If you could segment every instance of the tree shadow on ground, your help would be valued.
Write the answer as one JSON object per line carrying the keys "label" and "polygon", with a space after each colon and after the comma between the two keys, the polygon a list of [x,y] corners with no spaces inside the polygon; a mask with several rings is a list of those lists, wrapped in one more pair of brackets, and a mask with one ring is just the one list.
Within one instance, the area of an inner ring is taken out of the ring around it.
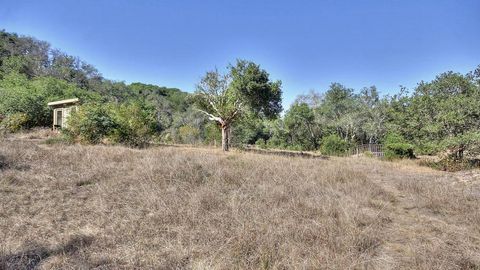
{"label": "tree shadow on ground", "polygon": [[315,154],[308,152],[298,151],[278,150],[259,149],[253,148],[245,148],[241,151],[256,153],[256,154],[271,155],[281,156],[292,157],[299,157],[304,158],[321,159],[328,160],[329,158],[328,156]]}
{"label": "tree shadow on ground", "polygon": [[12,169],[20,171],[26,171],[31,169],[31,166],[27,164],[22,164],[14,160],[10,160],[5,156],[1,154],[0,155],[0,171],[10,169]]}
{"label": "tree shadow on ground", "polygon": [[[0,270],[8,270],[13,269],[30,270],[37,269],[43,261],[52,256],[59,255],[65,255],[75,257],[79,252],[92,244],[94,238],[89,236],[74,236],[64,245],[51,249],[45,247],[34,243],[27,244],[25,249],[20,252],[12,254],[0,254]],[[82,264],[88,267],[89,263],[84,261]]]}
{"label": "tree shadow on ground", "polygon": [[6,169],[8,164],[5,156],[4,156],[0,154],[0,170]]}

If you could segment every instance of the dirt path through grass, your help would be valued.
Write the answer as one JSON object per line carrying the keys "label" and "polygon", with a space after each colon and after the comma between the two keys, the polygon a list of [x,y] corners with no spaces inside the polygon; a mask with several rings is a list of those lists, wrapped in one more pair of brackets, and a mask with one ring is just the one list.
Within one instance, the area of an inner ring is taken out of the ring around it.
{"label": "dirt path through grass", "polygon": [[[391,270],[408,265],[416,269],[457,269],[459,265],[464,269],[476,269],[479,257],[479,250],[472,245],[466,244],[472,242],[480,244],[480,240],[474,231],[470,231],[460,222],[454,218],[445,215],[444,206],[434,205],[441,202],[429,201],[429,191],[421,176],[403,181],[396,177],[375,179],[377,183],[394,196],[395,200],[390,203],[391,211],[390,216],[392,220],[387,227],[387,237],[383,246],[386,257],[390,259]],[[434,172],[434,176],[437,180],[437,185],[444,185],[443,187],[451,192],[457,193],[458,189],[455,174]],[[465,255],[465,248],[471,248],[471,257]]]}

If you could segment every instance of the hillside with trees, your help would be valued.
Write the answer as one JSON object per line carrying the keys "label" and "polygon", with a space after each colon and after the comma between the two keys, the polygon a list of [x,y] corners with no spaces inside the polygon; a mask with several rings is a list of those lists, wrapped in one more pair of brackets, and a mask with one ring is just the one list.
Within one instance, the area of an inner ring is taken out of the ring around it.
{"label": "hillside with trees", "polygon": [[466,75],[450,71],[440,74],[431,81],[423,81],[410,91],[401,87],[396,95],[384,95],[374,86],[355,90],[339,83],[332,83],[328,89],[299,96],[293,104],[281,115],[281,81],[272,80],[268,72],[252,61],[238,60],[228,66],[226,75],[216,71],[208,72],[199,82],[194,93],[183,92],[179,89],[140,83],[127,84],[104,78],[96,68],[80,59],[53,48],[49,43],[33,38],[0,31],[0,108],[1,128],[5,133],[37,127],[50,127],[52,123],[51,111],[46,104],[51,101],[75,97],[80,98],[84,105],[72,116],[70,128],[63,131],[70,139],[90,143],[120,143],[141,148],[153,141],[163,143],[220,144],[223,132],[224,149],[228,150],[228,145],[238,146],[249,144],[264,148],[317,151],[325,154],[340,155],[358,144],[383,143],[392,157],[411,157],[415,155],[443,155],[447,160],[460,161],[479,157],[480,148],[480,66]]}

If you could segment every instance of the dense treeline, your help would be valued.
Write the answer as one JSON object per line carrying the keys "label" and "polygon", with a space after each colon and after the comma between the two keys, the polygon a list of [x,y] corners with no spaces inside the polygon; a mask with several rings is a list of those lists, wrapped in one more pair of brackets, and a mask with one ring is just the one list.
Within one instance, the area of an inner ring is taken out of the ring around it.
{"label": "dense treeline", "polygon": [[348,144],[352,145],[368,143],[384,143],[389,138],[396,138],[396,143],[411,144],[415,147],[415,151],[420,154],[432,154],[447,150],[452,151],[458,158],[462,158],[464,153],[476,156],[480,140],[480,67],[477,70],[466,75],[450,72],[440,74],[432,82],[420,82],[411,94],[407,93],[405,89],[401,89],[400,93],[392,96],[380,97],[378,91],[374,86],[362,89],[359,93],[340,84],[335,83],[322,95],[315,93],[299,97],[287,112],[283,118],[270,123],[266,130],[268,134],[263,135],[269,139],[258,143],[260,144],[308,150],[320,149],[323,140],[332,139],[332,135],[340,138]]}
{"label": "dense treeline", "polygon": [[261,147],[319,151],[332,154],[342,153],[355,145],[369,143],[383,143],[393,155],[408,156],[415,154],[447,154],[454,159],[477,156],[480,151],[480,67],[467,74],[448,72],[439,75],[431,82],[420,82],[410,93],[402,87],[396,95],[381,96],[375,85],[357,91],[338,83],[332,83],[325,92],[314,92],[300,96],[280,118],[281,104],[281,81],[270,81],[268,73],[252,62],[240,60],[227,68],[228,74],[221,74],[216,71],[208,72],[198,85],[195,94],[188,94],[177,89],[139,83],[127,84],[106,79],[92,66],[78,59],[53,48],[46,42],[1,31],[0,36],[0,114],[3,129],[14,130],[39,126],[51,126],[51,111],[45,103],[58,99],[79,97],[85,105],[73,117],[71,128],[67,133],[88,142],[110,141],[140,146],[153,139],[166,143],[220,144],[223,128],[224,141],[232,145],[255,144]]}
{"label": "dense treeline", "polygon": [[139,83],[127,84],[106,79],[92,66],[75,57],[71,56],[53,48],[46,42],[6,32],[0,30],[0,120],[4,118],[2,126],[14,131],[23,128],[30,128],[38,126],[50,127],[52,123],[52,111],[46,105],[49,101],[78,97],[83,103],[92,104],[111,104],[105,107],[115,108],[114,104],[131,104],[145,108],[151,114],[155,121],[153,133],[162,135],[162,139],[168,142],[181,142],[192,143],[201,140],[212,140],[217,134],[211,132],[215,128],[202,115],[193,109],[189,94],[177,89]]}

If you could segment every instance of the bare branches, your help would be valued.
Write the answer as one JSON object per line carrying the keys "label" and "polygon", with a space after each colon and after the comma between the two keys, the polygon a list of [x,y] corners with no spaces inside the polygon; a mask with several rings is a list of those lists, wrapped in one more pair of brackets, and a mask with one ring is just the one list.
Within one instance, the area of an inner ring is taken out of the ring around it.
{"label": "bare branches", "polygon": [[216,121],[223,125],[225,124],[225,122],[222,118],[209,113],[203,110],[197,109],[197,111],[201,112],[208,116],[209,120]]}

